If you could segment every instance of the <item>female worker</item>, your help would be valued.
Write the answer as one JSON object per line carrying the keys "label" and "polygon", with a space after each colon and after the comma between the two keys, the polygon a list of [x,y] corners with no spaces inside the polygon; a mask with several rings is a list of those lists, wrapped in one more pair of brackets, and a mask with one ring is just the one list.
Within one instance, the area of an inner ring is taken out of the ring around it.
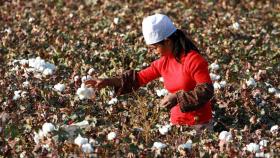
{"label": "female worker", "polygon": [[118,95],[128,93],[133,91],[153,80],[162,76],[164,81],[164,86],[170,93],[161,100],[160,105],[162,107],[170,109],[170,120],[173,125],[188,125],[197,128],[211,128],[210,124],[212,119],[212,113],[210,100],[213,96],[214,90],[209,74],[207,61],[199,54],[199,50],[197,48],[185,35],[181,30],[176,28],[168,17],[162,14],[156,14],[143,19],[142,26],[142,30],[145,41],[149,48],[153,48],[160,58],[152,62],[150,66],[147,68],[138,72],[134,70],[129,70],[117,77],[101,79],[98,79],[86,81],[86,86],[92,86],[99,89],[108,86],[114,87]]}

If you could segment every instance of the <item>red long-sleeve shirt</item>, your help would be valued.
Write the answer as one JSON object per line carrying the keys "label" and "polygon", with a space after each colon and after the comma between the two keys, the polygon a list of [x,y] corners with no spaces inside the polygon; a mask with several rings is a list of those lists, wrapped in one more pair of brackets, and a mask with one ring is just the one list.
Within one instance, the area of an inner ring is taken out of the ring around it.
{"label": "red long-sleeve shirt", "polygon": [[[163,55],[162,57],[152,63],[151,66],[139,72],[138,73],[138,81],[141,87],[142,86],[155,79],[162,76],[164,80],[164,87],[171,93],[175,93],[178,91],[183,90],[187,92],[193,90],[197,84],[206,83],[212,83],[210,76],[209,77],[208,65],[207,61],[198,53],[195,51],[191,51],[181,57],[181,63],[177,62],[174,57],[171,53]],[[184,112],[186,113],[181,112],[180,108],[178,104],[171,109],[171,124],[189,125],[200,124],[207,122],[212,118],[212,114],[211,103],[207,102],[205,105],[198,109],[190,112]]]}

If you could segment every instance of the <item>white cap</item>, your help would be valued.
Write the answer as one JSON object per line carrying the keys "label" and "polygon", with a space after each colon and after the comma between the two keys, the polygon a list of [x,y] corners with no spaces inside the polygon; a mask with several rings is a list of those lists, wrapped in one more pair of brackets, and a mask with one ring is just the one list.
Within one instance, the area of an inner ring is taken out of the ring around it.
{"label": "white cap", "polygon": [[144,19],[142,23],[142,30],[145,41],[147,45],[154,44],[163,40],[170,36],[171,34],[175,32],[177,28],[173,25],[172,21],[165,15],[161,14],[155,14],[144,18]]}

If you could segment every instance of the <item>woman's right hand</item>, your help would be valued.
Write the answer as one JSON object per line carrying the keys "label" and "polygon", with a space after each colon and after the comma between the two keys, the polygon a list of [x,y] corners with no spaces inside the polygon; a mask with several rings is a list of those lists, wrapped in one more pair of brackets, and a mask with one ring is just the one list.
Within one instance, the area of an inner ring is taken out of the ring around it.
{"label": "woman's right hand", "polygon": [[108,79],[91,79],[93,80],[89,80],[85,81],[85,85],[89,87],[93,87],[99,89],[101,89],[107,86],[109,86],[109,84]]}

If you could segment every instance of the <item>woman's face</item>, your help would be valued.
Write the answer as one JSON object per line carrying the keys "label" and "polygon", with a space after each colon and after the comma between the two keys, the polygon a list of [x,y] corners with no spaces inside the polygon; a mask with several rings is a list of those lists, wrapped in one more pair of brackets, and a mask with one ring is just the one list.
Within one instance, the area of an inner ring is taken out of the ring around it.
{"label": "woman's face", "polygon": [[150,45],[147,47],[152,51],[150,52],[155,52],[155,53],[160,55],[161,56],[162,56],[168,53],[171,53],[172,49],[172,44],[171,40],[167,39],[168,40],[164,40],[163,42]]}

